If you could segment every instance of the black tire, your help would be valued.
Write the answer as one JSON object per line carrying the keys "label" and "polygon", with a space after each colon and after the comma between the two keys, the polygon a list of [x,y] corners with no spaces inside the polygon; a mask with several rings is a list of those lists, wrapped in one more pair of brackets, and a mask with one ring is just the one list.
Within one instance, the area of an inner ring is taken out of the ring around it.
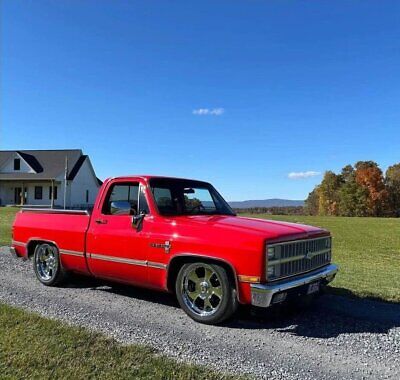
{"label": "black tire", "polygon": [[41,243],[36,246],[33,257],[33,266],[35,274],[38,280],[43,284],[47,286],[57,286],[61,284],[66,280],[67,276],[66,272],[62,266],[59,252],[56,246],[48,243]]}
{"label": "black tire", "polygon": [[[238,307],[238,303],[235,285],[231,281],[225,268],[219,265],[200,262],[186,263],[182,266],[177,276],[175,286],[176,295],[181,308],[193,319],[198,322],[206,324],[218,324],[232,317]],[[194,281],[191,279],[195,277]],[[198,292],[200,294],[195,296]]]}

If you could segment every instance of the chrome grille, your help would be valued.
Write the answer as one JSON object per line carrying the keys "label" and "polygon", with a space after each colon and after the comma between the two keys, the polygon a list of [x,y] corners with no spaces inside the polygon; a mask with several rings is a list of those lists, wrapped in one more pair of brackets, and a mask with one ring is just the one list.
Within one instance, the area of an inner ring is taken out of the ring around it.
{"label": "chrome grille", "polygon": [[272,281],[288,277],[311,271],[318,268],[326,265],[331,262],[331,237],[322,237],[320,238],[310,239],[271,244],[267,245],[268,260],[267,261],[267,280]]}

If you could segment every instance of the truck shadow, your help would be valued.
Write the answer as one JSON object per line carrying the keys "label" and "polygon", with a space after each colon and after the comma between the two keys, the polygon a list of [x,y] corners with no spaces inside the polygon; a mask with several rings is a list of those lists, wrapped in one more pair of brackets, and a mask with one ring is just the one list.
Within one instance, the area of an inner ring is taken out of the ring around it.
{"label": "truck shadow", "polygon": [[[386,334],[392,329],[400,326],[400,304],[387,303],[358,298],[352,298],[331,294],[327,294],[318,299],[308,307],[300,308],[293,305],[284,305],[267,309],[255,309],[247,307],[240,307],[235,318],[223,324],[222,328],[235,329],[264,330],[274,330],[284,334],[323,339],[335,338],[343,334],[360,334],[364,333],[381,334]],[[90,288],[95,291],[111,293],[121,297],[128,297],[162,305],[174,309],[179,309],[179,305],[174,295],[142,288],[109,282],[90,278],[76,276],[66,287],[75,288]]]}
{"label": "truck shadow", "polygon": [[238,319],[231,321],[226,325],[232,328],[251,329],[272,329],[282,333],[305,337],[324,339],[335,338],[343,334],[360,334],[364,333],[377,334],[387,334],[391,329],[400,327],[400,304],[391,304],[361,299],[352,299],[335,295],[324,295],[307,308],[299,309],[292,305],[283,305],[279,307],[254,312],[240,315]]}
{"label": "truck shadow", "polygon": [[63,286],[66,288],[89,288],[94,290],[94,291],[110,293],[123,297],[138,299],[171,307],[178,308],[180,307],[176,299],[172,294],[134,286],[94,278],[85,276],[81,276],[74,274],[72,279]]}

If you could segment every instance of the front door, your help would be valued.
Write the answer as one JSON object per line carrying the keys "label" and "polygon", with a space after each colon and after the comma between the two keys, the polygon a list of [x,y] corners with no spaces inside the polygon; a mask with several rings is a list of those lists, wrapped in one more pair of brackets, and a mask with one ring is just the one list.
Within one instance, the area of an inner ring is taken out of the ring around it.
{"label": "front door", "polygon": [[[20,205],[24,203],[25,203],[25,196],[24,198],[24,202],[22,202],[22,197],[24,196],[22,187],[18,187],[14,188],[14,204],[16,205]],[[26,192],[26,189],[25,190]]]}
{"label": "front door", "polygon": [[[91,225],[87,234],[87,252],[90,271],[97,277],[121,280],[125,282],[140,285],[147,284],[148,269],[147,264],[147,258],[149,243],[149,224],[144,219],[140,229],[135,229],[132,225],[132,216],[144,209],[148,210],[139,182],[120,182],[116,181],[107,189],[106,196],[101,209],[95,209],[92,214]],[[115,211],[112,206],[112,202],[129,202],[132,210],[129,214]]]}

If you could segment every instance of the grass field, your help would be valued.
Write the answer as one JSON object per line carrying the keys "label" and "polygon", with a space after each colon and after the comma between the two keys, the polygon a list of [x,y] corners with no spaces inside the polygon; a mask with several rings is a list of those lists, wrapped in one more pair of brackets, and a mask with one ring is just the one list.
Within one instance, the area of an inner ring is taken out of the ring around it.
{"label": "grass field", "polygon": [[375,298],[387,301],[400,302],[400,219],[392,218],[359,218],[335,217],[290,216],[250,215],[247,216],[302,223],[327,228],[333,234],[333,261],[340,265],[340,271],[332,284],[332,290],[340,294]]}
{"label": "grass field", "polygon": [[[162,379],[223,379],[222,375],[199,367],[179,364],[172,360],[159,356],[148,348],[133,345],[125,346],[103,336],[84,329],[66,326],[59,322],[48,320],[35,315],[0,304],[0,377],[25,379],[36,378],[66,378],[75,379],[98,378],[106,379],[121,378]],[[385,301],[400,302],[400,219],[284,216],[257,215],[257,217],[303,223],[323,227],[331,231],[333,236],[334,261],[340,265],[341,270],[331,287],[331,291],[350,296],[378,298]],[[9,245],[11,238],[11,223],[17,210],[9,208],[0,208],[0,245]]]}
{"label": "grass field", "polygon": [[[333,261],[340,265],[340,271],[332,285],[332,290],[341,294],[375,298],[387,301],[400,302],[400,219],[390,218],[357,218],[335,217],[287,216],[262,215],[250,215],[248,216],[303,223],[323,227],[331,231],[333,238]],[[16,209],[10,208],[0,208],[0,246],[9,244],[11,237],[11,225]]]}
{"label": "grass field", "polygon": [[42,318],[36,315],[0,304],[0,379],[87,379],[91,378],[112,379],[228,379],[220,374],[201,367],[179,364],[172,360],[158,356],[151,350],[140,346],[122,345],[97,333],[90,332],[85,329],[66,326],[59,322]]}
{"label": "grass field", "polygon": [[11,226],[15,216],[15,214],[18,210],[17,208],[9,207],[2,207],[4,208],[0,208],[0,246],[8,245],[10,244],[11,236]]}

